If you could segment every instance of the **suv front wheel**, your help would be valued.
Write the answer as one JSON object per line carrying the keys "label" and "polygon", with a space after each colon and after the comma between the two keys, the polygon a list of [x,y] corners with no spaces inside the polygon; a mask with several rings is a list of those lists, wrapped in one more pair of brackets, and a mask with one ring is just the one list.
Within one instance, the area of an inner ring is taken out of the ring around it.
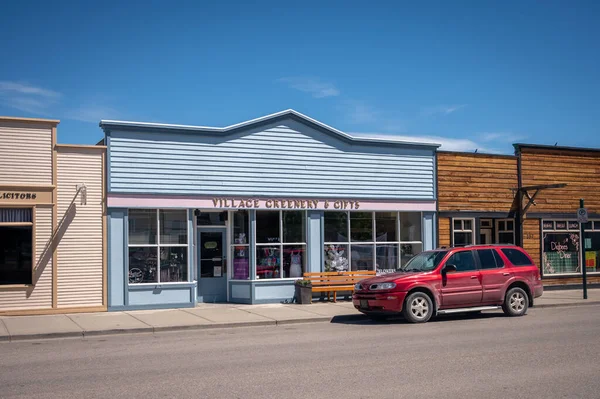
{"label": "suv front wheel", "polygon": [[411,323],[423,323],[428,321],[431,317],[433,313],[433,304],[431,298],[426,294],[422,292],[414,292],[406,298],[403,311],[404,318]]}
{"label": "suv front wheel", "polygon": [[518,287],[515,287],[507,291],[505,298],[502,308],[505,314],[511,317],[522,316],[527,312],[529,303],[529,299],[527,293],[523,289]]}

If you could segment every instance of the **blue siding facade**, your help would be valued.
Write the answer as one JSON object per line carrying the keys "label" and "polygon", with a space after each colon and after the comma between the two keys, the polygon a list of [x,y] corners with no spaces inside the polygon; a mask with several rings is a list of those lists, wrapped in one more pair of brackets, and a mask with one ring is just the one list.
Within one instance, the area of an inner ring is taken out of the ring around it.
{"label": "blue siding facade", "polygon": [[351,143],[291,119],[269,125],[225,135],[127,131],[111,131],[109,135],[108,164],[109,193],[161,194],[192,194],[210,196],[267,196],[316,198],[320,197],[431,200],[435,198],[434,164],[434,149],[398,145],[388,146]]}

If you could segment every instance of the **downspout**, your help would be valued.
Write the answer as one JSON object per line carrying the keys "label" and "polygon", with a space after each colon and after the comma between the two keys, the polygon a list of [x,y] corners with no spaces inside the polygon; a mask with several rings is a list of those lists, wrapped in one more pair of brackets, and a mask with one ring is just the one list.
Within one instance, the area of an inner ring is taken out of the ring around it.
{"label": "downspout", "polygon": [[516,245],[523,247],[523,222],[522,208],[523,210],[522,201],[523,197],[521,189],[523,188],[522,182],[522,163],[521,152],[518,146],[516,148],[515,146],[517,158],[517,166],[518,188],[516,193],[517,197],[516,224],[517,226]]}

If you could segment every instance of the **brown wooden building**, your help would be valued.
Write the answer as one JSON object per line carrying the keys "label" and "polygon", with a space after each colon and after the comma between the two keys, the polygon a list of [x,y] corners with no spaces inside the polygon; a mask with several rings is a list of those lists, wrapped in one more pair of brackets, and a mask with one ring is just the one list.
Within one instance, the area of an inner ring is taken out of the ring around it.
{"label": "brown wooden building", "polygon": [[[581,262],[578,255],[579,245],[585,245],[586,269],[592,283],[600,283],[600,150],[521,144],[515,144],[515,156],[448,152],[438,152],[437,161],[438,195],[438,246],[454,246],[499,243],[513,243],[526,249],[540,268],[546,285],[576,283],[581,282]],[[576,216],[580,198],[584,198],[591,220],[585,227],[584,238],[580,237]]]}

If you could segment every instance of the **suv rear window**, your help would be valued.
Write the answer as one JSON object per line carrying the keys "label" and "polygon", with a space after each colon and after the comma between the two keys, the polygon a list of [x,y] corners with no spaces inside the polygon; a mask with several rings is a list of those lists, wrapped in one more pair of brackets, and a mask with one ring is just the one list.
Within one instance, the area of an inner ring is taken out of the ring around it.
{"label": "suv rear window", "polygon": [[502,251],[511,263],[516,266],[528,266],[532,265],[531,260],[524,253],[517,249],[507,248],[503,248]]}
{"label": "suv rear window", "polygon": [[502,259],[498,253],[494,250],[490,249],[482,249],[477,251],[479,256],[481,269],[489,269],[500,268],[504,266]]}

